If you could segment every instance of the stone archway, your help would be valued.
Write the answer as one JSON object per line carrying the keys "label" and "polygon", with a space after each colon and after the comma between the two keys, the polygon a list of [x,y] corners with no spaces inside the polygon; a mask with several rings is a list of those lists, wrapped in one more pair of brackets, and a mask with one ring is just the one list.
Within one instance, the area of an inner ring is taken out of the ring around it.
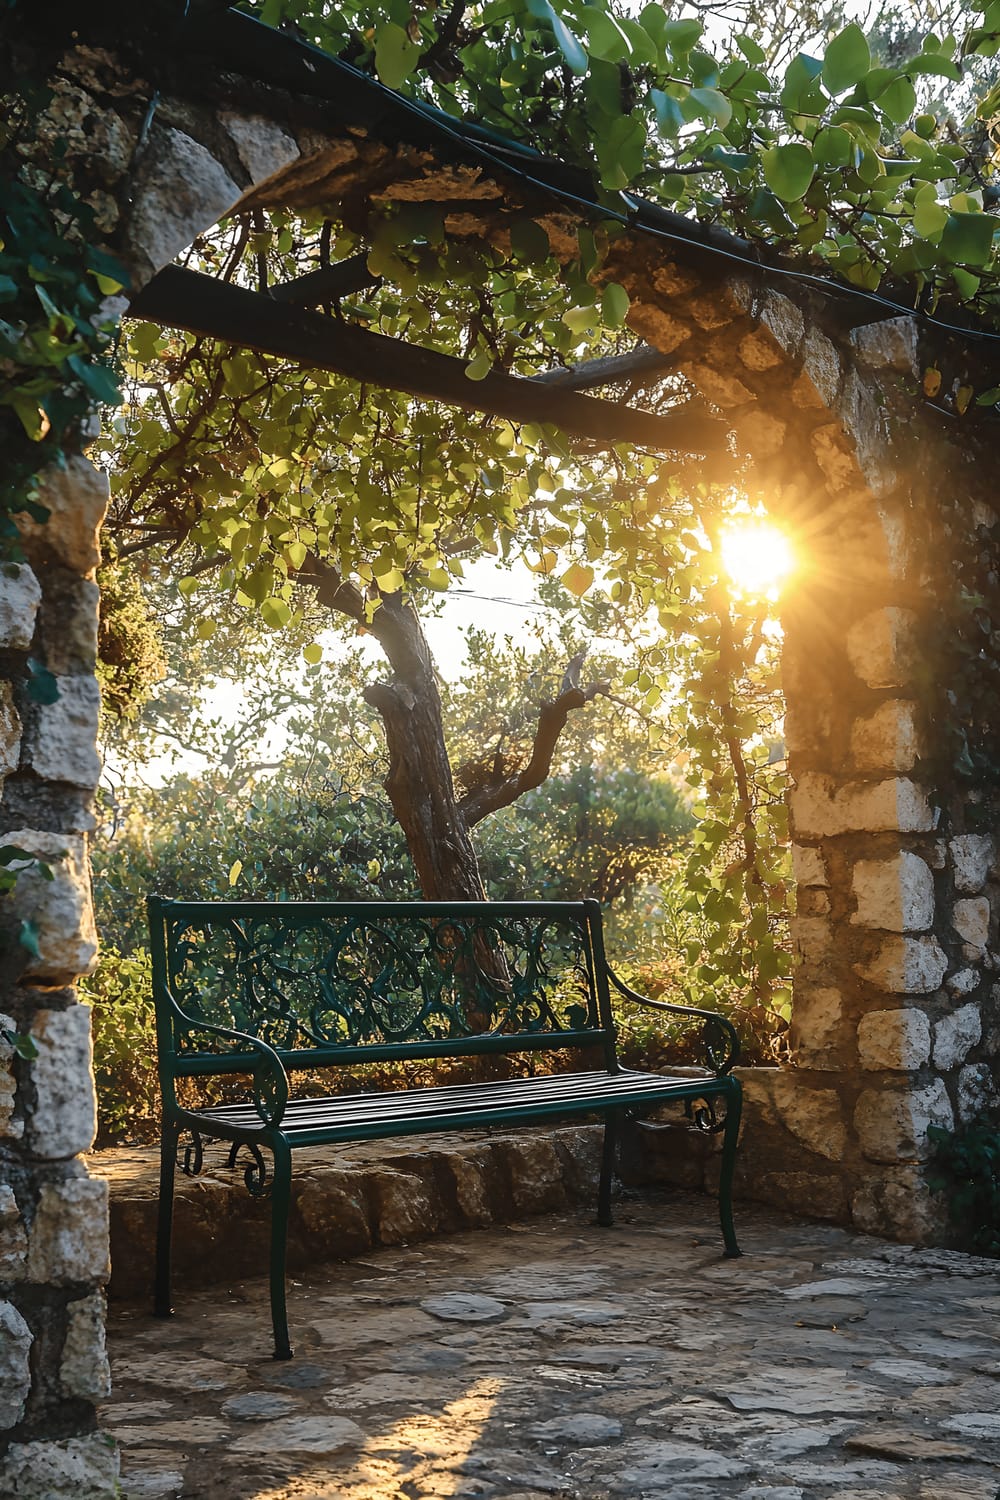
{"label": "stone archway", "polygon": [[[982,1039],[995,1025],[990,975],[992,842],[981,834],[937,837],[934,787],[925,771],[914,653],[921,598],[921,531],[914,521],[934,481],[912,464],[897,474],[885,419],[910,398],[917,352],[915,326],[904,321],[851,331],[826,328],[806,294],[781,295],[750,274],[719,277],[695,245],[667,256],[641,237],[617,248],[635,329],[671,357],[727,419],[767,504],[810,538],[815,587],[786,613],[786,690],[798,901],[794,932],[801,955],[793,1020],[796,1068],[748,1074],[755,1141],[745,1189],[781,1205],[915,1240],[939,1233],[921,1170],[927,1123],[969,1113],[988,1085]],[[0,1365],[0,1411],[14,1438],[0,1462],[2,1484],[17,1495],[112,1494],[114,1459],[92,1417],[107,1380],[100,1287],[108,1276],[105,1186],[88,1178],[80,1159],[95,1128],[87,1015],[72,986],[96,953],[85,850],[97,777],[96,562],[108,483],[89,463],[82,450],[44,484],[49,523],[25,525],[26,566],[0,580],[0,643],[5,653],[0,716],[5,840],[53,861],[54,881],[26,875],[17,892],[17,915],[37,923],[39,952],[5,978],[13,1025],[36,1036],[40,1056],[28,1067],[5,1054],[0,1079],[0,1321],[7,1351]],[[494,210],[517,195],[477,166],[440,165],[430,152],[321,126],[323,112],[243,80],[220,85],[221,113],[199,88],[159,99],[150,127],[148,89],[110,53],[77,45],[63,60],[54,108],[71,143],[69,164],[139,286],[236,204],[289,206],[406,194],[442,205],[449,233],[470,238],[503,234]],[[57,677],[61,693],[53,704],[31,704],[20,690],[29,653]],[[552,244],[574,243],[575,220],[560,206],[546,218]]]}

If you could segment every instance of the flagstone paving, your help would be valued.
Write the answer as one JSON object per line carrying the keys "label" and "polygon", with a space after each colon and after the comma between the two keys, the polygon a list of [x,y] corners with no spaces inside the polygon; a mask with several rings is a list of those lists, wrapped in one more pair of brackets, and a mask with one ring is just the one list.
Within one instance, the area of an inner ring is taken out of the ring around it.
{"label": "flagstone paving", "polygon": [[999,1500],[1000,1488],[1000,1265],[946,1251],[920,1251],[742,1206],[738,1219],[746,1255],[739,1262],[720,1259],[714,1203],[702,1196],[647,1193],[620,1204],[614,1229],[596,1229],[583,1211],[372,1252],[362,1260],[313,1268],[290,1287],[295,1359],[277,1364],[268,1355],[265,1282],[178,1295],[175,1319],[157,1323],[138,1307],[114,1307],[109,1324],[116,1389],[102,1420],[123,1446],[123,1489],[130,1500],[307,1500],[438,1500],[724,1500]]}

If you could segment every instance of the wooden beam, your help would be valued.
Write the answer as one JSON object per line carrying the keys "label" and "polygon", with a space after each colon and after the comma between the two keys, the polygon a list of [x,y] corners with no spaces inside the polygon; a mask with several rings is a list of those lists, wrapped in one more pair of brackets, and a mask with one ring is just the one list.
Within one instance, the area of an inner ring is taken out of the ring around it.
{"label": "wooden beam", "polygon": [[315,306],[320,303],[334,301],[381,284],[381,278],[375,276],[367,269],[367,256],[360,254],[342,261],[316,270],[288,282],[277,284],[269,288],[269,295],[274,299],[303,306]]}
{"label": "wooden beam", "polygon": [[723,448],[728,430],[723,422],[682,409],[659,415],[541,384],[494,369],[480,382],[468,379],[463,360],[369,331],[321,314],[309,312],[198,272],[171,266],[163,270],[132,300],[130,315],[337,373],[361,382],[520,423],[551,424],[603,447],[625,442],[662,451],[710,454]]}
{"label": "wooden beam", "polygon": [[625,355],[600,358],[569,367],[557,367],[530,377],[531,383],[549,385],[572,391],[582,391],[619,383],[651,384],[658,378],[662,379],[677,369],[677,360],[648,345],[642,344]]}

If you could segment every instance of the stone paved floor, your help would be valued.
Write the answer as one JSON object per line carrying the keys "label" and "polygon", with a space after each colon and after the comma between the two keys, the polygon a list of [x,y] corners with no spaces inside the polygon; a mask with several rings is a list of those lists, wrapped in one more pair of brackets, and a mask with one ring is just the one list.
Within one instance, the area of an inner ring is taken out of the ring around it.
{"label": "stone paved floor", "polygon": [[179,1297],[176,1318],[159,1324],[135,1307],[114,1309],[110,1325],[116,1391],[102,1418],[122,1444],[124,1490],[131,1500],[288,1500],[327,1496],[343,1500],[538,1500],[552,1496],[586,1500],[807,1500],[997,1500],[1000,1488],[1000,1266],[948,1252],[923,1252],[742,1206],[738,1219],[746,1255],[734,1263],[719,1258],[714,1204],[701,1196],[644,1194],[621,1203],[614,1230],[592,1228],[584,1211],[372,1253],[352,1263],[315,1268],[290,1288],[295,1360],[279,1364],[268,1358],[266,1290],[262,1281]]}

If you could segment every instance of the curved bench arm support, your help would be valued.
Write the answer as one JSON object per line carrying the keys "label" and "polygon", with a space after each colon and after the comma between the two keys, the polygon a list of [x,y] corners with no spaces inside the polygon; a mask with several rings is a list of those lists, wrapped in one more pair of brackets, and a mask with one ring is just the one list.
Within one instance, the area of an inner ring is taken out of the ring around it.
{"label": "curved bench arm support", "polygon": [[653,999],[642,995],[620,979],[613,969],[607,966],[607,973],[614,986],[625,999],[644,1008],[683,1017],[691,1017],[702,1021],[702,1037],[708,1065],[717,1076],[721,1077],[729,1073],[738,1060],[740,1051],[739,1037],[732,1023],[721,1014],[707,1010]]}

